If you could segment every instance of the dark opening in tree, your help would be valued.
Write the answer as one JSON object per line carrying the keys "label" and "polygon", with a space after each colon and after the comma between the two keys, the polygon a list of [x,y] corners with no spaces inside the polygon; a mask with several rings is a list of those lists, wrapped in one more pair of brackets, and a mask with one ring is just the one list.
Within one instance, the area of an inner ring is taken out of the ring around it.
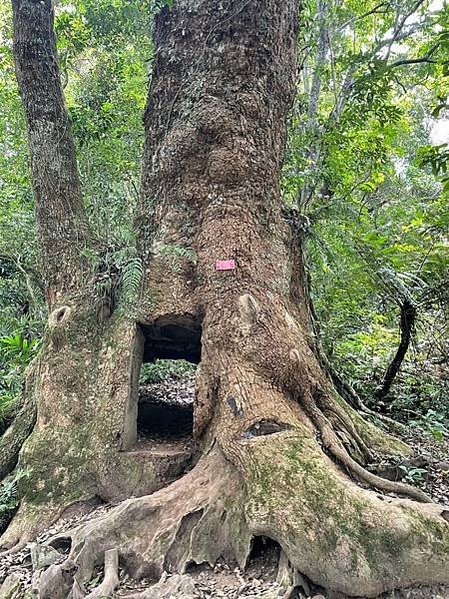
{"label": "dark opening in tree", "polygon": [[249,576],[253,576],[257,578],[265,578],[276,579],[278,571],[282,550],[280,544],[271,538],[266,536],[257,536],[252,539],[250,553],[247,560],[246,569]]}
{"label": "dark opening in tree", "polygon": [[193,418],[193,403],[195,387],[195,372],[201,353],[201,328],[186,319],[161,319],[153,325],[140,325],[137,333],[131,373],[131,381],[129,399],[123,438],[123,449],[130,450],[138,442],[140,446],[145,442],[148,450],[164,441],[173,442],[177,446],[184,440],[189,449],[192,444]]}
{"label": "dark opening in tree", "polygon": [[[164,344],[165,334],[159,336],[160,344],[154,344],[154,336],[147,334],[152,329],[147,326],[145,334],[141,328],[137,334],[132,368],[130,392],[125,427],[123,449],[128,457],[137,461],[141,466],[144,480],[147,472],[159,472],[160,480],[166,484],[182,476],[193,467],[196,461],[197,447],[193,437],[194,405],[195,384],[197,365],[184,358],[200,354],[199,347],[195,347],[193,342],[186,344],[187,335],[183,335],[176,353],[180,359],[161,359],[160,356],[165,354]],[[170,344],[175,349],[177,327],[171,327]],[[187,346],[189,350],[188,354],[183,353]],[[150,355],[152,361],[146,361]],[[201,337],[196,337],[198,344]]]}
{"label": "dark opening in tree", "polygon": [[184,360],[158,360],[151,364],[144,364],[141,372],[139,388],[137,423],[137,433],[138,439],[149,438],[159,441],[166,440],[180,441],[192,436],[193,426],[193,404],[196,366]]}
{"label": "dark opening in tree", "polygon": [[[104,563],[105,580],[87,597],[111,596],[119,584],[118,557],[134,577],[166,570],[182,573],[191,562],[215,564],[222,555],[244,567],[261,534],[279,541],[290,571],[335,595],[372,597],[400,587],[449,582],[449,528],[444,508],[414,486],[378,477],[365,468],[378,453],[403,459],[412,449],[372,423],[370,411],[356,412],[332,382],[316,337],[308,286],[308,271],[302,236],[285,222],[280,182],[287,143],[287,123],[297,94],[298,50],[299,1],[217,2],[206,0],[164,2],[154,21],[154,67],[145,111],[141,185],[133,227],[136,241],[126,263],[139,266],[120,270],[119,284],[104,285],[103,250],[111,245],[99,239],[86,211],[69,116],[65,106],[58,64],[53,1],[12,0],[15,67],[27,124],[39,246],[49,317],[41,352],[27,376],[24,399],[38,415],[35,424],[21,416],[14,424],[17,441],[9,448],[11,426],[2,439],[9,474],[17,462],[31,474],[20,507],[1,540],[0,548],[22,547],[73,506],[99,497],[107,503],[128,500],[92,521],[63,533],[73,539],[68,559],[42,572],[37,585],[40,599],[77,597],[94,584],[97,566]],[[143,363],[157,365],[159,360],[185,360],[198,365],[193,419],[198,451],[137,441],[137,422],[148,428],[156,420],[154,408],[139,418],[139,379]],[[102,295],[99,307],[98,287],[112,291]],[[139,282],[126,274],[141,271]]]}
{"label": "dark opening in tree", "polygon": [[195,364],[199,364],[201,357],[201,326],[199,322],[190,318],[183,316],[160,317],[151,325],[141,325],[141,330],[145,340],[145,344],[143,358],[143,362],[153,362],[157,359],[177,360],[182,359]]}

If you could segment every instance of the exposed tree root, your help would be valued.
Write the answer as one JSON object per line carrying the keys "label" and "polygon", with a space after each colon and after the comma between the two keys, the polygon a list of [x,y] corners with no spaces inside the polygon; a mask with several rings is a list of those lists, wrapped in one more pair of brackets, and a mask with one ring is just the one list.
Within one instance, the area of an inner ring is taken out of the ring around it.
{"label": "exposed tree root", "polygon": [[373,418],[384,423],[390,430],[397,434],[403,433],[405,429],[404,425],[382,414],[377,413],[367,407],[355,390],[340,374],[329,360],[321,342],[321,334],[318,317],[312,297],[310,276],[305,265],[308,263],[305,247],[305,239],[302,233],[299,239],[298,250],[300,258],[300,262],[303,266],[303,275],[300,279],[304,282],[303,287],[304,300],[308,308],[310,324],[315,334],[314,352],[323,370],[333,384],[336,390],[349,406],[368,417]]}
{"label": "exposed tree root", "polygon": [[[131,576],[159,578],[164,571],[184,572],[190,563],[215,563],[219,557],[245,565],[253,536],[267,536],[279,543],[293,569],[321,587],[349,595],[371,597],[386,590],[418,584],[449,582],[449,525],[440,506],[389,498],[358,487],[343,469],[375,487],[428,501],[421,493],[368,473],[350,454],[366,460],[378,449],[401,450],[400,443],[369,425],[331,394],[327,373],[317,358],[305,293],[305,267],[281,218],[279,179],[286,138],[286,120],[296,92],[297,1],[245,2],[237,14],[228,2],[176,2],[160,12],[155,24],[156,64],[145,115],[146,141],[137,223],[138,251],[142,269],[141,295],[135,307],[139,323],[113,310],[113,302],[99,312],[78,248],[98,249],[85,218],[68,122],[60,92],[50,2],[30,3],[15,0],[16,56],[26,109],[35,106],[36,87],[51,73],[53,84],[42,86],[56,119],[52,127],[33,127],[43,116],[28,110],[31,150],[46,163],[48,149],[36,133],[50,129],[49,144],[62,151],[68,174],[59,186],[46,176],[41,179],[49,185],[39,213],[51,310],[47,337],[41,355],[42,369],[34,390],[39,400],[39,416],[34,432],[21,449],[21,462],[32,469],[27,495],[2,542],[8,546],[25,541],[56,518],[66,506],[98,495],[109,502],[140,494],[70,532],[71,550],[65,562],[42,572],[39,599],[82,599],[110,591],[116,585],[116,555]],[[164,355],[180,357],[182,339],[195,322],[194,355],[201,360],[200,381],[195,409],[195,429],[203,455],[190,472],[172,484],[166,469],[129,451],[135,442],[139,367],[147,349],[154,358],[154,340],[143,333],[158,322],[175,331]],[[27,64],[35,49],[30,31],[39,31],[46,61]],[[198,39],[184,31],[208,31],[198,67],[191,58],[199,52]],[[94,592],[88,584],[105,559],[105,580]],[[231,273],[214,269],[215,260],[232,258],[236,267]],[[168,268],[167,249],[181,248],[178,268]],[[67,204],[68,212],[63,212],[57,237],[50,217]],[[335,461],[322,452],[316,432]]]}
{"label": "exposed tree root", "polygon": [[243,486],[240,476],[224,458],[218,449],[213,449],[195,468],[182,479],[153,495],[126,501],[103,517],[92,521],[71,532],[72,550],[64,563],[44,572],[41,581],[41,599],[55,599],[46,589],[54,589],[52,580],[72,576],[72,588],[76,589],[77,597],[82,597],[86,584],[90,581],[95,567],[102,563],[106,552],[119,547],[121,561],[132,577],[148,576],[158,580],[164,571],[183,572],[190,563],[215,563],[220,556],[236,558],[243,566],[250,549],[251,537],[244,523],[242,508]]}
{"label": "exposed tree root", "polygon": [[[219,557],[236,560],[244,568],[254,536],[268,536],[280,544],[294,570],[321,587],[352,595],[374,596],[390,588],[449,581],[449,527],[442,507],[386,497],[358,487],[347,473],[379,490],[408,496],[426,502],[430,499],[414,488],[373,475],[352,457],[352,451],[364,462],[380,447],[399,452],[408,448],[366,422],[334,394],[300,337],[300,328],[285,318],[287,328],[274,337],[256,300],[247,294],[239,304],[241,320],[234,320],[239,351],[218,353],[212,325],[208,323],[212,342],[204,341],[200,381],[208,392],[200,394],[207,414],[199,430],[205,431],[202,439],[203,455],[192,471],[163,489],[161,480],[140,498],[127,500],[110,512],[70,532],[72,544],[67,561],[44,570],[40,584],[41,599],[79,599],[89,596],[88,585],[96,568],[102,565],[108,552],[118,549],[121,565],[134,577],[148,576],[158,579],[164,571],[183,572],[190,563],[215,563]],[[25,501],[1,543],[8,546],[26,540],[55,519],[68,504],[91,497],[100,488],[121,493],[120,479],[141,481],[141,470],[136,470],[128,452],[121,451],[92,460],[93,453],[85,453],[88,477],[83,470],[72,471],[66,456],[76,425],[63,422],[56,440],[54,427],[42,427],[23,449],[22,458],[34,456],[35,482],[50,485],[42,503]],[[74,453],[95,439],[99,449],[110,447],[112,437],[104,434],[105,424],[95,422],[90,433],[80,426],[80,437]],[[36,449],[48,450],[47,434],[54,441],[53,474],[63,472],[53,484],[46,463],[40,472]],[[119,372],[124,372],[121,396],[126,406],[130,368],[116,368],[108,362],[106,380],[113,390]],[[116,585],[115,565],[105,566],[105,578],[95,597]],[[266,348],[276,345],[287,360],[273,361]],[[56,381],[69,402],[65,378]],[[90,397],[97,398],[96,380],[90,380]],[[326,451],[335,459],[328,459],[316,438],[317,432]],[[127,358],[120,351],[120,360],[131,364],[131,351]],[[55,379],[47,376],[45,383],[55,385]]]}
{"label": "exposed tree root", "polygon": [[[317,585],[352,596],[371,597],[391,589],[419,584],[449,583],[449,525],[444,516],[444,509],[434,504],[422,505],[410,501],[382,497],[353,485],[322,452],[306,428],[296,428],[239,442],[247,458],[248,469],[241,475],[216,446],[183,478],[153,495],[125,501],[107,514],[70,532],[73,547],[66,561],[45,571],[41,579],[41,599],[55,599],[52,593],[56,583],[69,580],[73,598],[80,599],[86,595],[85,589],[94,572],[113,548],[119,549],[121,565],[134,577],[150,576],[157,580],[164,571],[183,573],[191,563],[215,563],[218,558],[235,559],[243,568],[249,555],[252,536],[267,536],[279,542],[293,568]],[[115,584],[114,567],[102,584]],[[97,590],[86,597],[99,597]],[[49,543],[57,543],[58,536]]]}
{"label": "exposed tree root", "polygon": [[419,501],[431,503],[432,499],[419,489],[406,484],[395,481],[391,481],[380,477],[368,471],[351,457],[336,434],[328,420],[317,406],[317,404],[309,393],[305,393],[302,398],[302,402],[306,411],[319,432],[325,447],[337,460],[359,479],[367,483],[371,486],[381,491],[403,495]]}
{"label": "exposed tree root", "polygon": [[383,414],[374,411],[367,407],[351,385],[338,373],[327,357],[324,351],[320,347],[319,352],[319,360],[322,365],[325,372],[327,372],[335,387],[338,392],[353,409],[357,410],[366,417],[382,422],[390,430],[397,434],[403,433],[406,429],[403,424]]}
{"label": "exposed tree root", "polygon": [[[317,451],[314,442],[289,432],[252,442],[251,452],[254,459],[252,470],[255,475],[249,484],[246,515],[251,530],[274,537],[281,545],[292,564],[317,585],[351,595],[372,596],[392,588],[416,584],[424,578],[431,583],[449,577],[444,565],[449,559],[449,528],[444,518],[444,508],[432,504],[420,505],[409,501],[386,498],[357,487],[341,475],[333,464]],[[275,454],[276,471],[267,464]],[[420,553],[423,560],[430,560],[425,565],[416,558]],[[428,566],[434,574],[425,570]]]}
{"label": "exposed tree root", "polygon": [[[355,425],[348,413],[343,410],[335,401],[334,403],[322,408],[323,413],[326,413],[328,418],[333,424],[333,428],[337,427],[346,433],[347,444],[352,444],[359,453],[364,461],[373,461],[373,454],[371,450],[359,434]],[[318,407],[320,407],[320,402],[315,398]]]}
{"label": "exposed tree root", "polygon": [[86,596],[86,599],[101,599],[110,595],[119,585],[118,568],[118,552],[116,548],[105,551],[104,564],[104,580],[98,587]]}

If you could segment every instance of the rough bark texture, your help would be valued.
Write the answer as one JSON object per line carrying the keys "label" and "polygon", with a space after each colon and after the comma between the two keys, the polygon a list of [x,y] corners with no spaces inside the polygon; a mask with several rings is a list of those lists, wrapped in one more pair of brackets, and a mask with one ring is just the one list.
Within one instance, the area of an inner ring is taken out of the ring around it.
{"label": "rough bark texture", "polygon": [[[218,3],[211,0],[179,0],[158,14],[155,31],[156,60],[145,118],[146,138],[139,219],[140,251],[146,267],[138,323],[115,314],[99,320],[92,304],[73,301],[50,316],[48,341],[41,358],[41,373],[37,384],[38,416],[36,428],[22,450],[21,462],[33,467],[32,487],[2,542],[6,545],[26,539],[70,504],[96,495],[107,501],[136,494],[104,516],[71,532],[72,549],[65,563],[45,570],[41,577],[41,598],[83,597],[94,568],[117,547],[121,562],[133,576],[160,575],[163,570],[182,571],[191,563],[214,562],[221,556],[246,564],[253,536],[265,535],[279,542],[292,566],[320,586],[352,596],[371,596],[396,587],[449,581],[449,527],[443,507],[380,495],[376,490],[393,491],[426,502],[427,498],[415,489],[376,477],[362,467],[373,451],[404,453],[408,447],[364,421],[335,391],[317,357],[309,315],[302,253],[290,228],[284,223],[278,182],[283,158],[287,117],[295,92],[298,7],[296,0],[252,0]],[[176,481],[161,457],[132,451],[137,405],[136,380],[142,357],[187,357],[199,363],[193,426],[199,448],[198,461],[189,473]],[[235,270],[216,271],[215,260],[235,260]],[[370,485],[371,491],[356,485],[356,481]]]}
{"label": "rough bark texture", "polygon": [[[132,450],[136,436],[135,417],[137,397],[137,381],[143,348],[141,334],[134,320],[112,313],[112,306],[99,304],[94,298],[96,272],[89,272],[83,257],[83,250],[96,248],[96,241],[92,239],[83,207],[72,136],[60,84],[53,26],[53,10],[51,1],[14,0],[14,52],[17,75],[27,121],[40,249],[46,287],[49,312],[47,332],[41,353],[34,366],[35,377],[29,380],[26,403],[31,409],[21,411],[0,443],[0,469],[3,475],[15,466],[21,448],[21,464],[31,468],[32,472],[27,494],[12,525],[2,541],[5,546],[21,543],[57,517],[68,505],[98,497],[106,501],[117,501],[133,494],[142,495],[159,489],[183,471],[183,461]],[[37,403],[37,418],[33,434],[27,439],[34,422]]]}
{"label": "rough bark texture", "polygon": [[40,252],[49,303],[53,304],[62,293],[79,285],[82,274],[80,252],[88,245],[89,231],[82,202],[81,191],[75,155],[75,150],[63,96],[56,53],[56,45],[53,24],[53,9],[51,0],[36,1],[32,0],[13,0],[14,22],[14,53],[17,78],[27,123]]}

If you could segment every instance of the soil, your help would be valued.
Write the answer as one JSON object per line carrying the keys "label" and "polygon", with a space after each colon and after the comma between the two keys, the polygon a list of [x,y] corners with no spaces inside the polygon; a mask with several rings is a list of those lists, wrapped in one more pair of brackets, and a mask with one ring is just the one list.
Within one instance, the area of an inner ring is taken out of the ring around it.
{"label": "soil", "polygon": [[165,379],[157,383],[146,384],[139,387],[138,432],[138,438],[136,444],[128,451],[150,451],[154,453],[164,453],[168,455],[182,451],[193,451],[194,445],[192,434],[193,422],[193,406],[195,383],[195,375],[180,379]]}
{"label": "soil", "polygon": [[195,387],[195,373],[187,376],[173,378],[167,377],[160,381],[151,383],[142,384],[139,388],[139,401],[159,401],[171,406],[193,406]]}
{"label": "soil", "polygon": [[[261,538],[256,540],[246,570],[242,571],[234,564],[219,562],[212,568],[207,565],[192,566],[185,575],[177,577],[185,590],[165,595],[163,590],[156,591],[156,596],[178,599],[240,598],[291,599],[304,599],[309,596],[318,599],[344,599],[342,595],[328,594],[304,581],[304,586],[286,594],[277,579],[280,548],[273,540]],[[430,495],[434,501],[449,505],[449,438],[438,441],[429,433],[415,426],[407,428],[404,437],[414,449],[413,456],[403,461],[380,459],[369,466],[371,470],[386,477],[416,485]],[[142,426],[138,441],[132,450],[170,453],[193,450],[193,441],[187,425],[189,412],[192,408],[194,391],[194,376],[183,379],[169,379],[140,388],[140,400],[150,412],[154,408],[175,412],[181,425],[178,430],[167,421],[163,427],[156,428],[148,419],[148,427]],[[22,581],[24,589],[31,588],[33,573],[29,545],[14,554],[0,556],[0,586],[8,575],[15,573]],[[108,504],[93,507],[88,513],[76,514],[63,518],[35,540],[40,544],[46,544],[53,536],[109,511],[113,506]],[[449,587],[433,588],[425,587],[387,593],[377,599],[449,599]],[[150,589],[157,582],[149,579],[131,580],[124,570],[120,570],[120,587],[113,596],[122,599]],[[158,589],[170,588],[171,573],[166,573],[158,585]],[[60,552],[62,562],[70,548],[63,545],[55,548]],[[91,586],[98,584],[103,576],[99,570]]]}

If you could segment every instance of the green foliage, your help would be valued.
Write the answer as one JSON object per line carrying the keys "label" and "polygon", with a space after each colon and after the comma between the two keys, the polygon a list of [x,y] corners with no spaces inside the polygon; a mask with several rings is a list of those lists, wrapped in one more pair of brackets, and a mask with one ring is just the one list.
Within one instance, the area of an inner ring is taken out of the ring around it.
{"label": "green foliage", "polygon": [[22,331],[13,335],[8,335],[0,338],[0,429],[12,405],[18,397],[21,389],[25,368],[37,354],[40,344],[40,339],[27,339],[22,336]]}
{"label": "green foliage", "polygon": [[402,480],[411,484],[415,484],[423,481],[428,473],[428,472],[425,468],[411,467],[411,468],[403,464],[399,465],[399,470],[403,472]]}
{"label": "green foliage", "polygon": [[35,354],[39,344],[39,340],[35,339],[30,341],[22,337],[21,332],[13,336],[7,336],[0,339],[0,350],[3,356],[12,363],[16,363],[20,365],[27,365]]}
{"label": "green foliage", "polygon": [[[306,3],[305,12],[311,25],[302,30],[303,46],[309,48],[290,129],[288,159],[283,170],[282,189],[286,203],[297,206],[307,234],[313,292],[324,344],[330,359],[369,404],[399,344],[399,305],[405,298],[417,305],[418,319],[413,341],[399,377],[382,409],[390,409],[406,421],[411,410],[423,414],[433,407],[449,417],[448,372],[439,366],[447,355],[449,291],[448,278],[448,219],[446,179],[447,145],[433,144],[431,113],[444,114],[448,92],[446,73],[447,60],[449,12],[446,6],[433,13],[425,2],[419,6],[407,1],[380,7],[370,2],[321,3],[321,13],[315,1]],[[319,53],[319,38],[324,30],[325,52]],[[418,60],[429,55],[429,62]]]}
{"label": "green foliage", "polygon": [[178,245],[170,244],[159,244],[157,248],[157,253],[165,258],[172,272],[180,272],[183,261],[186,261],[196,265],[197,258],[195,251],[190,248],[186,248]]}
{"label": "green foliage", "polygon": [[141,286],[143,274],[143,266],[140,258],[136,253],[132,253],[124,262],[121,271],[121,295],[120,300],[125,308],[136,304],[139,294]]}
{"label": "green foliage", "polygon": [[98,306],[108,305],[112,311],[118,308],[121,314],[125,314],[131,317],[136,316],[134,313],[140,293],[143,271],[142,262],[136,251],[134,239],[129,237],[129,245],[124,245],[123,241],[120,245],[108,247],[101,252],[84,249],[83,254],[89,265],[89,269],[92,274],[93,297]]}
{"label": "green foliage", "polygon": [[171,8],[174,4],[174,0],[154,0],[154,8],[155,12],[159,12],[163,7]]}
{"label": "green foliage", "polygon": [[20,501],[19,484],[29,477],[31,473],[31,469],[18,469],[13,475],[0,484],[0,534],[4,531],[12,518],[19,505]]}
{"label": "green foliage", "polygon": [[449,426],[448,428],[449,417],[448,413],[438,412],[430,408],[430,410],[418,419],[411,422],[414,426],[418,426],[423,429],[433,437],[438,442],[443,442],[443,440],[449,436]]}
{"label": "green foliage", "polygon": [[444,192],[449,194],[449,175],[448,171],[449,167],[449,149],[448,144],[440,144],[438,145],[428,145],[420,148],[418,155],[418,164],[421,166],[430,166],[435,176],[439,177],[442,183]]}
{"label": "green foliage", "polygon": [[140,376],[140,384],[144,385],[145,384],[161,382],[166,380],[181,379],[187,378],[193,375],[196,370],[196,365],[184,360],[157,360],[153,363],[146,363],[142,365]]}

